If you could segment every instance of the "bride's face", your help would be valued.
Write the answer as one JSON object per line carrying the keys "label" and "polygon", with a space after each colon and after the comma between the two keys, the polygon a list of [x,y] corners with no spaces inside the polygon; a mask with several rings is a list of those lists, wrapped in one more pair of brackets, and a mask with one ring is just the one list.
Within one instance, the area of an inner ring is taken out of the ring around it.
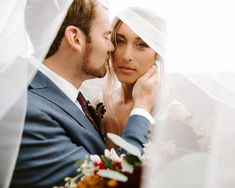
{"label": "bride's face", "polygon": [[113,53],[112,57],[113,67],[116,75],[118,79],[121,83],[128,84],[134,84],[137,79],[141,76],[155,63],[156,59],[156,52],[152,49],[137,35],[124,23],[123,22],[117,30],[116,35],[116,47],[114,52]]}

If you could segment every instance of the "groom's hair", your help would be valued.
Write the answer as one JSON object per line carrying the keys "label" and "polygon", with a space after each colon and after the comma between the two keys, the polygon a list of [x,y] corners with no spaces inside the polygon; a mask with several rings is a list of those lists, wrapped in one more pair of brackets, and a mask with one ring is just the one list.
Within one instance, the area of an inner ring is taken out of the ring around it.
{"label": "groom's hair", "polygon": [[90,34],[90,30],[92,23],[92,22],[97,15],[96,10],[96,0],[74,0],[68,11],[68,12],[58,32],[56,37],[51,46],[46,57],[47,58],[55,54],[55,53],[59,48],[61,42],[65,32],[66,27],[70,25],[75,26],[83,31],[89,43],[91,40]]}

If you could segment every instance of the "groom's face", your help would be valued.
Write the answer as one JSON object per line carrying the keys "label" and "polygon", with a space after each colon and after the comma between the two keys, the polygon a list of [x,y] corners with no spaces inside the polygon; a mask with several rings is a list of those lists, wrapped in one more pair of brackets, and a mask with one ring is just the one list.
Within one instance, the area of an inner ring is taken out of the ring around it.
{"label": "groom's face", "polygon": [[90,32],[91,42],[87,42],[86,44],[85,51],[83,59],[83,64],[82,69],[85,74],[91,76],[92,78],[97,77],[101,78],[105,76],[106,72],[106,65],[107,65],[110,54],[114,49],[114,47],[110,39],[111,30],[111,26],[109,20],[108,13],[107,9],[103,7],[103,5],[98,2],[97,3],[97,8],[96,6],[97,15],[95,19],[93,20]]}

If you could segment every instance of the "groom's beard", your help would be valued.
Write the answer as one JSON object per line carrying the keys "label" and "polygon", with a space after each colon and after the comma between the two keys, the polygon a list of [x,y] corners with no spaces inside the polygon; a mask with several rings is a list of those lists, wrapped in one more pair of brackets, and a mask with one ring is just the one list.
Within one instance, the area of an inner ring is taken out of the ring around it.
{"label": "groom's beard", "polygon": [[82,70],[85,74],[93,77],[102,78],[106,75],[106,71],[107,73],[105,62],[102,67],[98,68],[94,68],[95,62],[93,62],[93,65],[91,61],[90,62],[91,56],[91,54],[93,51],[92,45],[90,43],[86,43],[85,53],[84,54],[83,61]]}

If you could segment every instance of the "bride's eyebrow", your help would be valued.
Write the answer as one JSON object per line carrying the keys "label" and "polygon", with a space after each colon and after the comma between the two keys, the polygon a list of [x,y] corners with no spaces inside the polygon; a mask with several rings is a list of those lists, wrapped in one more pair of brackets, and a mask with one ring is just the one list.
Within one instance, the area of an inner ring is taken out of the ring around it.
{"label": "bride's eyebrow", "polygon": [[127,38],[123,35],[118,33],[117,32],[116,37],[120,37],[125,39]]}
{"label": "bride's eyebrow", "polygon": [[139,40],[138,41],[140,40],[143,41],[143,39],[139,37],[136,37],[135,40]]}

